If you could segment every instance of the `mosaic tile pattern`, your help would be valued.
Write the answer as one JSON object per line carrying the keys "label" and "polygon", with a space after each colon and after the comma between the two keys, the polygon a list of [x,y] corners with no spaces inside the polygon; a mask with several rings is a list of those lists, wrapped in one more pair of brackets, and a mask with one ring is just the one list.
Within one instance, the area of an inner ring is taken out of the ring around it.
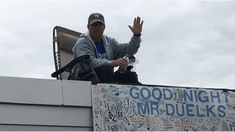
{"label": "mosaic tile pattern", "polygon": [[145,130],[199,130],[205,131],[224,130],[228,131],[235,130],[235,92],[230,90],[222,90],[197,88],[171,87],[164,87],[158,86],[154,87],[142,86],[121,85],[109,84],[99,84],[92,88],[93,121],[94,130],[120,131]]}

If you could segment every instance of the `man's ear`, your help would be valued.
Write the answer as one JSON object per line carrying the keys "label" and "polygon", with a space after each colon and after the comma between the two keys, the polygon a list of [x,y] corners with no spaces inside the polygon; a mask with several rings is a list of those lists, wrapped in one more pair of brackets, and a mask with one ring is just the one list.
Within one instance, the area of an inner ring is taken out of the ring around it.
{"label": "man's ear", "polygon": [[87,28],[89,31],[89,25],[87,23]]}

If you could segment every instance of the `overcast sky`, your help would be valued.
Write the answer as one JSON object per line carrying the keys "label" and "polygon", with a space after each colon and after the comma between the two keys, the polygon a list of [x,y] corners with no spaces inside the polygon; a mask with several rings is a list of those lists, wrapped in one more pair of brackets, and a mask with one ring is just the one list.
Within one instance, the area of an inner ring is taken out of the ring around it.
{"label": "overcast sky", "polygon": [[140,16],[144,21],[141,46],[135,57],[140,61],[136,66],[136,70],[140,81],[145,84],[188,86],[200,87],[235,88],[235,1],[146,1],[148,0],[138,1],[101,1],[51,0],[12,0],[8,1],[0,1],[0,76],[40,78],[53,79],[49,76],[55,70],[54,65],[52,45],[52,28],[57,25],[81,32],[87,32],[87,19],[90,13],[99,12],[105,16],[106,22],[106,27],[105,34],[116,39],[120,42],[128,42],[132,35],[128,25],[132,24],[134,16]]}

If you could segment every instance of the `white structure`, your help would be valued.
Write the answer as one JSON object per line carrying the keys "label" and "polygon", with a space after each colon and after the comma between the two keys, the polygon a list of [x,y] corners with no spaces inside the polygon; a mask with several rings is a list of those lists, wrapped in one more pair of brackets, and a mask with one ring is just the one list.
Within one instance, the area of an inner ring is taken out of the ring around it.
{"label": "white structure", "polygon": [[[91,82],[87,81],[56,80],[48,79],[16,78],[18,77],[0,77],[0,131],[8,131],[12,130],[23,131],[34,131],[51,130],[55,131],[84,130],[93,130],[92,113],[92,87]],[[207,118],[211,121],[205,120],[210,126],[220,123],[219,130],[235,130],[234,111],[234,91],[230,91],[227,102],[223,108],[226,108],[226,115],[227,120],[223,120],[216,118]],[[183,120],[184,126],[177,126],[187,128],[187,121]],[[219,100],[215,93],[213,97]],[[217,126],[211,128],[216,131]],[[220,113],[221,115],[221,110],[225,110],[225,109],[220,109]],[[195,122],[197,123],[202,124],[199,122]],[[182,125],[182,119],[181,122]]]}
{"label": "white structure", "polygon": [[19,78],[16,77],[0,77],[0,130],[28,130],[32,131],[39,130],[55,130],[53,131],[62,130],[66,131],[69,130],[92,130],[92,120],[91,97],[91,82],[85,81],[54,80],[46,79]]}

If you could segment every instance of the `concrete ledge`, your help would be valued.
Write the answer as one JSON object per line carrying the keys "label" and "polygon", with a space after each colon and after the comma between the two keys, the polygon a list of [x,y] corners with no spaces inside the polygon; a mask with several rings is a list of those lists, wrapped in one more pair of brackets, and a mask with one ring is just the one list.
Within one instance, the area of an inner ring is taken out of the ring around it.
{"label": "concrete ledge", "polygon": [[31,105],[27,105],[7,104],[0,104],[0,113],[1,117],[0,120],[0,124],[10,124],[27,125],[31,125],[52,126],[63,126],[80,127],[92,127],[92,110],[91,108],[71,107],[49,106]]}
{"label": "concrete ledge", "polygon": [[92,128],[90,127],[69,127],[53,126],[41,126],[35,125],[37,126],[33,125],[16,125],[18,124],[10,125],[1,125],[0,123],[0,131],[92,131]]}
{"label": "concrete ledge", "polygon": [[91,107],[91,101],[92,103],[91,96],[92,96],[91,89],[91,82],[87,81],[78,81],[64,80],[62,81],[63,91],[63,105],[74,106],[86,106]]}
{"label": "concrete ledge", "polygon": [[92,118],[91,95],[91,82],[87,81],[56,80],[44,79],[21,78],[15,77],[0,77],[0,130],[62,130],[92,130]]}
{"label": "concrete ledge", "polygon": [[0,102],[9,103],[14,103],[35,104],[56,105],[62,105],[62,85],[61,81],[58,80],[40,79],[24,78],[10,77],[0,77]]}

